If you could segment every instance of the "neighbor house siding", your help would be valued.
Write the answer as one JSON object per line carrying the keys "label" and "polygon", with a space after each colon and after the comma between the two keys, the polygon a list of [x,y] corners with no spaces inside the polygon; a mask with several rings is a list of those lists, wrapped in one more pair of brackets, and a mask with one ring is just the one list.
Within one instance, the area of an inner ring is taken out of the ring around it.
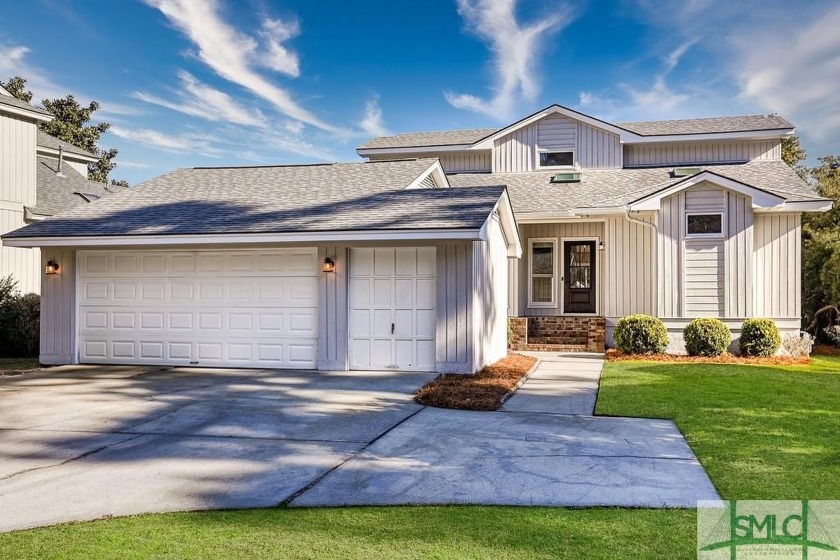
{"label": "neighbor house siding", "polygon": [[77,362],[76,339],[77,328],[76,303],[76,251],[68,248],[43,248],[42,253],[41,271],[49,260],[54,260],[59,264],[60,272],[54,275],[44,275],[42,279],[40,333],[40,362],[46,364],[71,364]]}
{"label": "neighbor house siding", "polygon": [[755,248],[754,271],[755,279],[754,306],[754,315],[763,317],[799,319],[801,314],[801,214],[756,214],[754,226],[754,244]]}
{"label": "neighbor house siding", "polygon": [[[0,280],[11,275],[17,283],[17,288],[23,293],[40,293],[40,274],[41,266],[40,251],[36,248],[5,247],[0,239]],[[25,226],[23,206],[19,204],[0,202],[0,234],[18,229]],[[16,206],[15,210],[9,209]],[[8,205],[8,209],[3,207]]]}
{"label": "neighbor house siding", "polygon": [[496,362],[505,356],[507,349],[508,266],[507,250],[503,232],[497,218],[489,222],[487,241],[473,241],[475,288],[472,295],[473,324],[474,328],[476,370],[488,364]]}
{"label": "neighbor house siding", "polygon": [[[582,237],[587,238],[595,238],[599,241],[605,239],[604,222],[575,222],[536,224],[525,224],[520,227],[520,236],[524,251],[523,258],[512,261],[510,266],[518,268],[517,280],[518,288],[516,293],[517,303],[517,316],[561,316],[562,308],[563,287],[560,278],[563,274],[562,265],[563,253],[562,238]],[[555,279],[555,288],[557,296],[557,308],[548,308],[542,307],[528,308],[528,295],[530,256],[528,252],[528,240],[532,238],[557,238],[557,275]],[[603,315],[604,295],[605,286],[612,284],[609,274],[605,269],[604,251],[598,250],[596,241],[596,281],[598,285],[597,297],[598,301],[597,309]]]}
{"label": "neighbor house siding", "polygon": [[[603,315],[607,317],[620,317],[637,313],[656,314],[656,296],[657,288],[656,271],[655,232],[653,228],[629,221],[623,216],[609,216],[605,223],[605,282]],[[648,223],[654,224],[654,216],[634,216]]]}
{"label": "neighbor house siding", "polygon": [[551,115],[494,141],[493,158],[493,172],[522,172],[536,170],[538,149],[574,149],[576,164],[583,168],[617,168],[622,166],[623,153],[618,135],[602,130],[560,115]]}
{"label": "neighbor house siding", "polygon": [[489,172],[491,169],[491,150],[484,150],[482,151],[468,151],[451,153],[445,152],[414,153],[402,155],[379,155],[365,156],[371,161],[378,161],[398,159],[406,157],[429,158],[438,158],[445,172],[449,173],[464,172]]}
{"label": "neighbor house siding", "polygon": [[781,149],[780,140],[755,141],[701,142],[642,145],[624,145],[624,166],[644,166],[733,162],[759,160],[781,160]]}
{"label": "neighbor house siding", "polygon": [[0,156],[3,164],[0,168],[0,201],[14,202],[29,206],[36,206],[36,128],[35,124],[3,115],[0,119]]}

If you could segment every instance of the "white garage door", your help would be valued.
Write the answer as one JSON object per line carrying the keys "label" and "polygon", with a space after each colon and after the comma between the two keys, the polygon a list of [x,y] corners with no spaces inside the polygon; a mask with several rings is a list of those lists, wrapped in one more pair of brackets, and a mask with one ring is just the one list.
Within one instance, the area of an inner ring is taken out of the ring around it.
{"label": "white garage door", "polygon": [[84,363],[128,363],[260,367],[311,368],[316,366],[317,330],[317,250],[308,248],[296,249],[182,252],[160,251],[81,251],[79,258],[79,336],[80,360]]}
{"label": "white garage door", "polygon": [[422,248],[355,249],[351,251],[350,274],[350,361],[352,369],[390,369],[434,371],[436,367],[435,336],[436,324],[436,249]]}

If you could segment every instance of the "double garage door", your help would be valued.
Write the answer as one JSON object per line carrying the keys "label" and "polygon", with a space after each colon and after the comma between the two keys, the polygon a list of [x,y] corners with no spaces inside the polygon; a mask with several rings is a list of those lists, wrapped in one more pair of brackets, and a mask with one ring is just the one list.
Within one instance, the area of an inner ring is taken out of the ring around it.
{"label": "double garage door", "polygon": [[297,249],[181,252],[161,251],[80,252],[79,259],[79,350],[82,363],[125,363],[294,368],[313,368],[317,365],[318,313],[318,262],[316,248]]}

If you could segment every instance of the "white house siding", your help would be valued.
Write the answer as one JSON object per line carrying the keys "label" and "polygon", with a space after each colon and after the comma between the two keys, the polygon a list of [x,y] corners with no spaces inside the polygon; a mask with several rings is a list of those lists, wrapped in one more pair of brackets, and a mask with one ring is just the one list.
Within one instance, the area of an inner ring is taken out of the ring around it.
{"label": "white house siding", "polygon": [[[610,324],[621,317],[635,313],[656,314],[656,297],[657,289],[656,266],[656,240],[654,228],[628,221],[624,215],[607,217],[605,224],[605,272],[603,276],[606,285],[603,291],[603,314]],[[654,215],[633,217],[648,223],[654,224]]]}
{"label": "white house siding", "polygon": [[585,168],[618,168],[622,166],[622,150],[618,135],[607,132],[563,116],[551,115],[494,141],[492,172],[517,172],[532,171],[536,169],[537,153],[539,148],[575,149],[576,165]]}
{"label": "white house siding", "polygon": [[472,294],[473,323],[474,327],[475,370],[499,360],[506,356],[507,348],[508,267],[508,261],[505,238],[498,220],[492,219],[488,226],[488,241],[473,241],[475,289]]}
{"label": "white house siding", "polygon": [[319,283],[319,319],[318,368],[324,370],[343,370],[348,368],[348,291],[348,280],[349,248],[343,245],[327,245],[318,247],[318,261],[323,262],[324,258],[330,257],[335,263],[335,272],[322,274]]}
{"label": "white house siding", "polygon": [[760,160],[781,160],[781,147],[780,140],[763,140],[761,141],[729,141],[656,144],[641,144],[635,145],[629,144],[624,146],[624,165],[629,166],[642,166],[713,163]]}
{"label": "white house siding", "polygon": [[684,262],[685,277],[684,290],[685,303],[684,308],[684,315],[688,317],[724,317],[724,239],[708,240],[690,239],[685,241]]}
{"label": "white house siding", "polygon": [[46,364],[71,364],[76,362],[76,334],[77,330],[76,305],[76,250],[64,248],[45,248],[42,252],[41,271],[48,260],[53,260],[60,264],[60,273],[55,275],[44,275],[42,279],[40,337],[40,362]]}
{"label": "white house siding", "polygon": [[[594,238],[598,241],[605,240],[605,224],[601,221],[576,221],[572,222],[533,224],[520,225],[520,236],[523,248],[523,258],[511,261],[509,266],[517,270],[516,283],[511,283],[510,298],[517,301],[511,307],[517,316],[561,316],[562,284],[559,277],[563,274],[562,268],[563,250],[562,244],[563,238],[572,238],[577,237]],[[556,308],[528,308],[528,293],[530,258],[528,246],[530,238],[557,238],[557,275],[554,280],[558,303]],[[599,314],[603,314],[605,302],[605,287],[612,284],[611,273],[605,269],[605,252],[596,248],[597,255],[596,266],[596,281],[598,285],[597,293]]]}
{"label": "white house siding", "polygon": [[65,159],[64,163],[68,165],[75,170],[80,173],[84,177],[88,177],[88,171],[87,164],[83,162],[67,161],[69,160]]}
{"label": "white house siding", "polygon": [[375,161],[390,160],[405,157],[432,158],[438,158],[445,172],[449,173],[462,172],[489,172],[491,169],[491,150],[484,150],[482,151],[442,152],[413,153],[407,155],[367,156],[370,161]]}
{"label": "white house siding", "polygon": [[753,222],[754,216],[751,206],[751,202],[748,198],[733,192],[727,192],[727,213],[726,220],[727,234],[724,253],[725,257],[725,317],[753,317],[753,269],[754,239]]}
{"label": "white house siding", "polygon": [[[35,155],[36,135],[36,124],[4,115],[0,119],[0,157],[3,163],[0,167],[0,235],[24,226],[24,206],[36,206],[36,159]],[[0,279],[11,274],[18,283],[18,287],[23,293],[40,292],[40,255],[38,249],[5,247],[0,240]]]}
{"label": "white house siding", "polygon": [[755,315],[777,319],[795,319],[798,323],[801,313],[801,214],[765,214],[755,215],[754,234],[755,257],[754,262],[755,286],[753,307]]}

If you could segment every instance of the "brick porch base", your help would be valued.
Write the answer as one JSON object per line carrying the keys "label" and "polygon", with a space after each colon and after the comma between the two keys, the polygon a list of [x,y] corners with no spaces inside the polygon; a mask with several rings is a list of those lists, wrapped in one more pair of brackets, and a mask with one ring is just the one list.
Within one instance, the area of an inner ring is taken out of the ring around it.
{"label": "brick porch base", "polygon": [[603,352],[605,348],[605,317],[547,316],[545,317],[509,317],[509,345],[512,350],[555,351],[578,351]]}

